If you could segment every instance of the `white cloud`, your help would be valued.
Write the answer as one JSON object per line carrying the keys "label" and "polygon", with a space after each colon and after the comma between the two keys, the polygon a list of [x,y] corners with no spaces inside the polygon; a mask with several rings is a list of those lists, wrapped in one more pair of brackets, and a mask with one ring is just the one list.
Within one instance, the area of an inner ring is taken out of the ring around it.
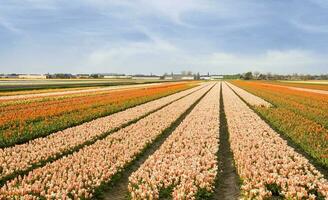
{"label": "white cloud", "polygon": [[148,43],[139,43],[129,44],[123,47],[104,49],[93,52],[88,59],[87,64],[106,69],[127,73],[138,73],[136,72],[144,73],[151,72],[160,74],[166,72],[181,70],[191,70],[195,72],[207,73],[207,72],[228,74],[226,73],[241,73],[247,71],[274,72],[275,73],[292,73],[296,72],[303,73],[317,73],[317,68],[323,69],[328,66],[328,61],[324,56],[318,55],[312,52],[298,49],[288,50],[269,50],[261,54],[251,55],[239,54],[223,52],[219,52],[200,55],[191,54],[165,41],[157,41]]}
{"label": "white cloud", "polygon": [[[251,55],[242,55],[226,53],[214,53],[208,56],[202,58],[200,63],[198,63],[200,65],[216,67],[223,69],[228,73],[234,73],[246,71],[258,71],[265,72],[288,73],[298,72],[307,73],[316,73],[316,68],[328,67],[328,60],[326,60],[324,56],[318,55],[314,53],[309,51],[301,50],[293,49],[295,50],[287,50],[283,51],[277,50],[269,50],[263,54]],[[197,60],[195,61],[197,64]]]}
{"label": "white cloud", "polygon": [[[238,73],[250,70],[269,71],[280,73],[302,72],[316,73],[315,67],[320,67],[319,73],[327,70],[328,62],[323,55],[327,52],[327,48],[320,44],[328,39],[323,35],[320,41],[314,41],[317,34],[310,33],[328,33],[328,27],[324,22],[314,25],[297,19],[308,13],[303,10],[289,11],[285,4],[272,5],[272,2],[245,1],[175,0],[73,0],[69,1],[61,0],[13,0],[0,6],[0,25],[14,34],[23,32],[25,37],[10,37],[7,44],[2,46],[2,51],[11,53],[1,54],[2,66],[15,66],[19,70],[24,69],[29,70],[36,66],[54,71],[76,70],[71,72],[88,72],[161,73],[173,71],[190,70],[203,72],[222,73]],[[325,0],[316,0],[320,5],[324,5]],[[50,66],[59,66],[56,70]],[[290,50],[276,50],[286,48]],[[264,51],[257,54],[253,52]]]}
{"label": "white cloud", "polygon": [[318,25],[308,24],[300,21],[300,20],[298,21],[294,20],[290,22],[292,23],[292,24],[298,28],[304,31],[306,31],[312,33],[328,33],[328,26],[326,25]]}
{"label": "white cloud", "polygon": [[[150,42],[141,42],[127,43],[119,46],[113,47],[105,47],[92,52],[91,52],[89,56],[85,62],[89,66],[93,66],[101,71],[109,70],[113,72],[136,73],[147,72],[147,69],[150,70],[155,66],[161,67],[170,66],[166,64],[177,55],[180,55],[181,53],[179,49],[173,45],[165,41],[158,39]],[[153,68],[154,72],[157,70]],[[163,59],[164,57],[169,59]],[[140,70],[141,67],[144,70]]]}
{"label": "white cloud", "polygon": [[172,0],[156,0],[152,1],[144,0],[123,0],[119,1],[111,0],[82,0],[87,4],[94,7],[98,8],[100,10],[106,10],[115,6],[120,7],[126,12],[125,8],[129,10],[128,15],[133,16],[133,15],[140,16],[161,16],[166,18],[177,24],[186,25],[181,18],[182,15],[189,12],[196,11],[204,10],[210,8],[207,0],[202,1],[194,0],[178,0],[180,1]]}
{"label": "white cloud", "polygon": [[173,21],[174,22],[181,25],[186,25],[181,18],[183,14],[194,11],[198,11],[207,9],[208,7],[208,1],[184,0],[175,1],[177,0],[159,0],[155,1],[141,0],[141,4],[143,4],[147,6],[149,10],[153,12],[167,17]]}
{"label": "white cloud", "polygon": [[0,17],[0,26],[1,26],[10,31],[16,34],[20,34],[22,31],[13,25],[12,23],[5,19]]}

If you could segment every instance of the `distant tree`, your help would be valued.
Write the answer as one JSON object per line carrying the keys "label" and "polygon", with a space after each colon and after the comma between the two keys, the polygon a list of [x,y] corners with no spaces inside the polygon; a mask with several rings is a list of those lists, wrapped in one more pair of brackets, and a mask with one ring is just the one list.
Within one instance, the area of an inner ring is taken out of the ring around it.
{"label": "distant tree", "polygon": [[103,78],[104,76],[100,74],[93,74],[89,77],[94,78]]}
{"label": "distant tree", "polygon": [[239,79],[244,77],[240,74],[235,74],[233,75],[223,75],[223,78],[226,79]]}
{"label": "distant tree", "polygon": [[252,80],[253,79],[253,75],[252,72],[248,72],[243,75],[245,76],[243,76],[245,80]]}
{"label": "distant tree", "polygon": [[261,73],[260,75],[259,73],[258,79],[261,80],[267,80],[267,76],[266,75]]}

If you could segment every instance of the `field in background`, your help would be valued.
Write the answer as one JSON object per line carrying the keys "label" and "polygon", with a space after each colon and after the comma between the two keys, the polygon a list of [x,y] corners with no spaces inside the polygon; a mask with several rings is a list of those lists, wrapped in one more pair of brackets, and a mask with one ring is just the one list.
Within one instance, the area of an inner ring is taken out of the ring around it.
{"label": "field in background", "polygon": [[0,79],[0,96],[4,92],[5,95],[11,95],[7,93],[28,90],[39,90],[56,89],[79,88],[83,87],[87,88],[94,87],[115,86],[120,85],[143,84],[148,83],[169,82],[164,80],[146,80],[148,79],[143,80],[121,79],[50,79],[40,80],[34,79],[36,80],[24,79]]}
{"label": "field in background", "polygon": [[258,81],[264,83],[280,85],[285,86],[296,87],[301,88],[312,89],[323,90],[328,91],[328,80],[316,81],[310,80],[312,81]]}
{"label": "field in background", "polygon": [[312,84],[328,84],[328,80],[314,80],[300,81],[288,81],[282,80],[279,82],[293,83],[297,83]]}

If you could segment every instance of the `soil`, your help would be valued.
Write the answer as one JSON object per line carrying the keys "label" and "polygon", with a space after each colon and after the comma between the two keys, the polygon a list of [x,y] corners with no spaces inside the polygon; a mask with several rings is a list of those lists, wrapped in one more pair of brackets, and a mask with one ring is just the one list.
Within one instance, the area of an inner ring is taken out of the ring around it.
{"label": "soil", "polygon": [[224,111],[223,97],[222,92],[222,87],[221,85],[220,100],[220,130],[218,158],[219,164],[218,169],[219,167],[219,172],[216,184],[212,198],[213,199],[227,200],[231,200],[238,199],[240,195],[240,179],[237,173],[234,163],[233,153],[231,152],[229,139],[229,135],[227,123],[226,118]]}

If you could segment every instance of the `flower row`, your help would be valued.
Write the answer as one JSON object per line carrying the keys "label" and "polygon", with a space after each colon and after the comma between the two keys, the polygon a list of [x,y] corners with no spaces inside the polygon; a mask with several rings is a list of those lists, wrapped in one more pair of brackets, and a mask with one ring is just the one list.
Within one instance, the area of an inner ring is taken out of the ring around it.
{"label": "flower row", "polygon": [[111,114],[130,107],[181,91],[190,88],[191,85],[183,83],[178,83],[174,84],[164,84],[157,86],[124,90],[111,91],[99,93],[92,95],[78,96],[71,98],[63,98],[47,99],[43,101],[32,102],[16,105],[11,105],[0,107],[0,147],[6,147],[11,146],[14,144],[27,142],[29,140],[48,135],[59,130],[78,125],[91,120]]}
{"label": "flower row", "polygon": [[0,172],[0,178],[11,174],[18,171],[26,170],[34,164],[39,163],[42,161],[59,156],[61,154],[86,142],[94,139],[106,132],[110,131],[144,115],[165,105],[193,92],[203,86],[201,86],[184,91],[165,97],[116,113],[105,117],[99,118],[89,122],[54,133],[46,137],[32,140],[27,143],[3,149],[0,149],[0,166],[2,170]]}
{"label": "flower row", "polygon": [[255,107],[254,109],[258,112],[272,124],[276,128],[291,139],[320,164],[327,168],[328,166],[328,95],[307,92],[294,90],[274,85],[268,85],[264,83],[255,81],[233,81],[232,83],[268,101],[272,102],[275,106],[270,108],[262,107]]}
{"label": "flower row", "polygon": [[219,95],[220,87],[218,83],[200,102],[174,131],[158,150],[145,161],[140,168],[129,177],[129,189],[132,199],[155,199],[166,198],[161,196],[161,191],[166,190],[173,187],[173,191],[172,195],[173,199],[195,199],[195,195],[202,189],[208,192],[212,191],[218,167],[216,154],[218,150],[219,130]]}
{"label": "flower row", "polygon": [[[21,99],[38,98],[42,97],[57,96],[68,95],[84,93],[90,93],[94,92],[107,91],[119,89],[124,89],[133,88],[144,87],[158,85],[161,83],[153,83],[151,84],[147,84],[127,85],[122,85],[106,87],[99,87],[87,89],[80,88],[60,89],[64,91],[56,91],[56,89],[52,89],[44,90],[46,92],[42,93],[38,92],[39,93],[32,93],[35,91],[29,91],[29,93],[23,94],[14,95],[0,96],[0,101],[16,100]],[[55,92],[52,91],[54,90]]]}
{"label": "flower row", "polygon": [[103,183],[110,181],[112,176],[121,170],[141,153],[145,147],[151,143],[198,99],[208,90],[210,86],[205,87],[153,113],[133,124],[124,128],[89,146],[83,148],[79,151],[40,168],[35,169],[25,176],[16,178],[8,182],[1,188],[0,193],[2,197],[13,198],[17,197],[32,198],[30,195],[39,195],[48,199],[91,198],[93,190]]}
{"label": "flower row", "polygon": [[306,83],[304,84],[300,83],[286,82],[282,82],[274,81],[272,82],[267,82],[269,83],[264,82],[263,85],[266,85],[270,87],[273,86],[275,86],[288,89],[301,91],[315,93],[328,95],[328,89],[327,85],[323,84],[313,83],[312,84]]}
{"label": "flower row", "polygon": [[241,189],[245,197],[250,198],[263,199],[272,196],[282,196],[287,199],[314,199],[319,197],[328,198],[328,183],[321,173],[314,168],[305,157],[295,151],[292,147],[288,146],[287,141],[283,140],[280,136],[242,101],[228,86],[224,84],[223,89],[224,110],[226,114],[230,138],[231,147],[238,172],[243,181]]}
{"label": "flower row", "polygon": [[238,87],[237,87],[230,83],[226,82],[225,83],[227,84],[242,98],[248,103],[251,105],[256,106],[260,106],[269,107],[272,105],[259,97],[252,94]]}

